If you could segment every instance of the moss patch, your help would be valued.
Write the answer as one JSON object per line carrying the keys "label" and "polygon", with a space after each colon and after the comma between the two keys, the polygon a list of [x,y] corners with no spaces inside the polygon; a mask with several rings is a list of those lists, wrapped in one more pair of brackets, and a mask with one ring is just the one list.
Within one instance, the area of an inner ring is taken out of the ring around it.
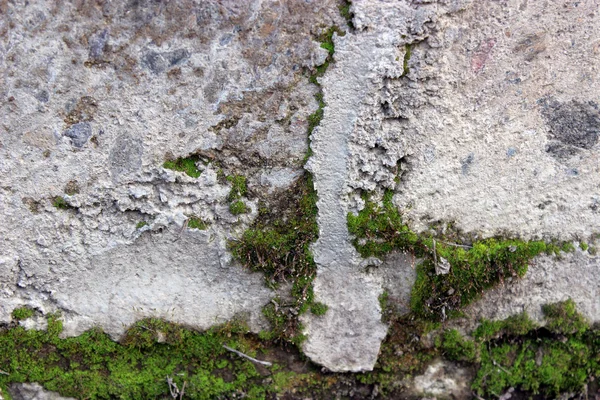
{"label": "moss patch", "polygon": [[247,184],[246,177],[239,175],[233,175],[231,176],[227,176],[226,180],[232,184],[231,189],[228,195],[227,200],[230,202],[240,199],[242,197],[246,196],[247,192]]}
{"label": "moss patch", "polygon": [[[543,328],[532,328],[526,331],[524,325],[518,324],[519,328],[516,333],[507,330],[502,334],[489,340],[482,340],[482,330],[479,330],[479,337],[474,343],[480,355],[477,374],[472,387],[479,395],[488,397],[499,396],[511,387],[530,394],[541,395],[545,398],[554,398],[565,392],[582,393],[585,383],[600,375],[600,330],[590,329],[582,316],[576,312],[572,300],[545,306],[544,310],[549,324]],[[514,321],[502,321],[498,323],[506,328],[514,325]],[[551,323],[557,319],[562,322],[556,324]]]}
{"label": "moss patch", "polygon": [[188,219],[188,224],[187,226],[189,229],[193,229],[206,230],[210,224],[198,217],[193,216]]}
{"label": "moss patch", "polygon": [[305,175],[290,189],[280,196],[281,200],[278,204],[266,209],[262,207],[261,212],[251,227],[245,231],[240,240],[230,242],[229,247],[234,257],[247,268],[264,273],[267,284],[273,287],[284,281],[293,282],[292,294],[295,300],[292,304],[270,304],[265,309],[265,314],[272,324],[277,337],[296,342],[301,328],[296,316],[306,311],[312,302],[312,291],[311,284],[316,271],[316,267],[309,246],[317,238],[318,230],[316,219],[317,212],[316,203],[316,196],[310,176]]}
{"label": "moss patch", "polygon": [[29,318],[33,316],[35,311],[27,307],[20,307],[15,309],[14,309],[11,315],[13,319],[18,320],[24,320]]}
{"label": "moss patch", "polygon": [[140,229],[143,228],[143,227],[148,225],[149,224],[145,221],[139,221],[136,225],[136,229]]}
{"label": "moss patch", "polygon": [[196,163],[200,162],[200,158],[196,155],[192,155],[184,158],[180,158],[173,160],[168,160],[164,162],[163,166],[164,168],[186,173],[189,176],[193,178],[197,178],[201,175],[201,171],[197,169]]}
{"label": "moss patch", "polygon": [[[356,215],[348,213],[348,225],[350,233],[355,236],[354,245],[363,257],[382,256],[393,250],[408,251],[426,259],[417,267],[417,277],[411,296],[411,308],[416,315],[424,318],[441,319],[456,316],[460,309],[479,297],[484,291],[509,278],[522,277],[526,272],[530,259],[547,250],[545,242],[524,242],[519,240],[489,239],[478,241],[469,246],[457,245],[431,237],[421,236],[411,231],[407,225],[403,223],[401,215],[392,202],[393,192],[388,190],[383,197],[382,206],[378,205],[365,196],[365,208]],[[447,274],[436,274],[436,268],[445,265],[451,266]]]}
{"label": "moss patch", "polygon": [[165,377],[171,377],[180,389],[186,383],[185,398],[204,399],[241,397],[264,398],[267,393],[276,389],[264,384],[262,374],[253,363],[224,349],[224,344],[256,357],[255,341],[246,336],[247,328],[238,324],[229,324],[201,334],[176,325],[153,319],[140,321],[129,330],[121,343],[116,343],[99,330],[91,330],[76,338],[59,339],[58,335],[62,330],[62,324],[56,316],[50,316],[47,331],[26,330],[17,326],[0,330],[0,365],[8,375],[0,374],[0,387],[13,382],[40,382],[47,390],[58,391],[61,395],[79,398],[112,398],[133,399],[166,398],[170,392]]}
{"label": "moss patch", "polygon": [[61,196],[57,196],[52,199],[52,204],[55,208],[63,210],[73,209],[74,207],[69,204],[65,199],[65,198]]}
{"label": "moss patch", "polygon": [[237,215],[245,213],[249,210],[248,209],[244,202],[240,200],[237,200],[229,204],[229,210],[233,215]]}
{"label": "moss patch", "polygon": [[589,328],[589,324],[582,315],[577,312],[575,302],[569,298],[567,301],[546,305],[542,308],[547,320],[547,328],[555,332],[566,334],[572,334],[583,333]]}

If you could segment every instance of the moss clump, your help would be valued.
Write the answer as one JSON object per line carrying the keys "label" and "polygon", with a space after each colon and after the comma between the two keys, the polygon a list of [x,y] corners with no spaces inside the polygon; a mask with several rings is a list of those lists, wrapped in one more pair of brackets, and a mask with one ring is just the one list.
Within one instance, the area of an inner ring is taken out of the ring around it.
{"label": "moss clump", "polygon": [[585,383],[600,373],[600,331],[582,328],[573,334],[562,335],[562,326],[557,329],[549,324],[546,328],[533,329],[523,335],[513,335],[508,333],[492,340],[475,343],[480,352],[479,368],[472,385],[475,392],[482,396],[490,397],[499,396],[509,388],[513,387],[530,394],[536,395],[540,394],[546,398],[556,398],[562,393],[568,392],[577,393],[582,391]]}
{"label": "moss clump", "polygon": [[229,204],[229,210],[231,214],[236,215],[242,214],[247,212],[248,210],[244,202],[240,200],[238,200]]}
{"label": "moss clump", "polygon": [[478,327],[473,333],[473,337],[479,340],[488,340],[496,338],[502,335],[524,335],[533,330],[538,326],[531,320],[526,312],[518,314],[501,321],[495,321],[483,320]]}
{"label": "moss clump", "polygon": [[323,76],[327,69],[330,63],[333,62],[333,56],[335,52],[335,45],[333,41],[333,34],[336,33],[340,36],[344,36],[345,32],[336,26],[332,26],[321,34],[317,39],[321,44],[320,46],[328,51],[329,54],[324,63],[316,67],[314,71],[309,77],[309,81],[314,84],[318,84],[317,78]]}
{"label": "moss clump", "polygon": [[73,207],[61,196],[57,196],[52,199],[52,204],[55,208],[63,210],[73,209],[75,207]]}
{"label": "moss clump", "polygon": [[406,44],[405,47],[405,55],[403,61],[403,72],[401,76],[407,76],[410,71],[409,62],[412,55],[412,51],[414,46],[414,44]]}
{"label": "moss clump", "polygon": [[247,192],[247,186],[246,177],[239,175],[234,175],[226,177],[227,181],[231,183],[232,186],[227,198],[229,202],[240,199],[242,197],[246,196]]}
{"label": "moss clump", "polygon": [[354,15],[350,10],[350,9],[352,2],[348,0],[343,0],[341,4],[338,7],[341,16],[346,20],[348,28],[353,29],[354,29],[354,25],[352,21],[354,17]]}
{"label": "moss clump", "polygon": [[[404,224],[400,213],[392,202],[393,192],[387,191],[383,197],[383,203],[380,207],[365,196],[365,208],[356,215],[348,213],[348,225],[350,233],[355,236],[354,245],[363,257],[376,256],[380,257],[395,249],[412,252],[426,260],[417,267],[417,278],[413,288],[411,306],[416,315],[426,318],[443,319],[457,315],[458,310],[480,296],[484,291],[509,278],[521,277],[526,273],[529,262],[533,257],[547,250],[544,242],[525,242],[516,240],[487,239],[476,242],[471,246],[457,246],[429,237],[420,236],[413,232]],[[442,263],[445,259],[450,264],[450,271],[446,274],[436,274],[436,263]]]}
{"label": "moss clump", "polygon": [[328,307],[326,304],[318,302],[313,302],[310,306],[310,310],[312,314],[319,316],[325,315],[328,309]]}
{"label": "moss clump", "polygon": [[146,226],[149,224],[145,221],[139,221],[136,225],[136,229],[138,229],[138,230],[144,227],[145,226]]}
{"label": "moss clump", "polygon": [[317,269],[310,251],[310,244],[316,240],[318,234],[316,201],[317,199],[310,176],[306,175],[282,196],[279,204],[263,210],[249,229],[245,231],[240,240],[230,242],[229,247],[234,257],[247,268],[264,273],[268,286],[275,286],[282,281],[293,282],[292,293],[295,299],[293,304],[285,306],[268,305],[265,309],[265,314],[272,324],[275,333],[272,337],[296,342],[301,330],[297,315],[307,311],[312,302],[313,296],[311,284]]}
{"label": "moss clump", "polygon": [[24,320],[30,318],[34,315],[34,310],[31,309],[27,307],[20,307],[15,309],[14,309],[11,315],[13,319],[18,320]]}
{"label": "moss clump", "polygon": [[577,312],[575,304],[572,299],[568,299],[568,300],[561,302],[545,305],[543,309],[547,322],[547,328],[555,332],[558,332],[564,334],[570,334],[583,333],[589,328],[589,324],[581,314]]}
{"label": "moss clump", "polygon": [[475,345],[472,341],[464,339],[458,331],[454,329],[444,331],[439,344],[443,355],[447,358],[454,361],[464,361],[469,362],[474,361],[476,356]]}
{"label": "moss clump", "polygon": [[91,330],[75,338],[61,339],[57,336],[62,330],[62,324],[55,315],[48,319],[48,331],[27,330],[18,326],[0,330],[0,366],[9,375],[0,374],[0,388],[14,382],[38,382],[48,389],[69,397],[106,399],[111,398],[134,399],[165,398],[170,394],[165,377],[172,377],[180,389],[186,383],[185,398],[204,399],[241,397],[254,398],[263,398],[274,389],[263,383],[263,378],[253,363],[224,349],[224,344],[256,357],[255,342],[246,336],[247,329],[239,325],[232,324],[200,333],[185,329],[180,326],[153,319],[144,320],[137,323],[129,330],[121,343],[116,343],[99,330]]}
{"label": "moss clump", "polygon": [[175,160],[168,160],[164,162],[163,166],[164,168],[186,173],[189,176],[193,178],[197,178],[201,175],[201,171],[197,169],[196,163],[201,161],[197,155],[193,155],[188,157],[183,158],[179,158]]}
{"label": "moss clump", "polygon": [[188,223],[187,227],[191,229],[193,229],[206,230],[210,224],[198,217],[193,216],[188,219]]}
{"label": "moss clump", "polygon": [[587,251],[589,247],[589,245],[588,244],[584,242],[580,242],[579,245],[580,249],[583,251]]}
{"label": "moss clump", "polygon": [[247,195],[247,188],[246,177],[239,175],[234,175],[226,177],[227,181],[231,183],[231,189],[228,195],[227,199],[229,202],[229,210],[233,215],[237,215],[242,214],[248,212],[248,209],[245,203],[240,199]]}

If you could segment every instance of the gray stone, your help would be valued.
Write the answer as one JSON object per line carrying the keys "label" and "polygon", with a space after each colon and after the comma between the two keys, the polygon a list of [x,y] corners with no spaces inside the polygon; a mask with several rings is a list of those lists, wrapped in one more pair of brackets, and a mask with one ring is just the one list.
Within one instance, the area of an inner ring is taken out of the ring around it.
{"label": "gray stone", "polygon": [[547,121],[549,128],[548,134],[551,139],[555,139],[567,145],[585,149],[591,149],[598,141],[598,136],[600,132],[600,113],[598,110],[598,105],[592,101],[586,104],[576,100],[566,103],[561,103],[554,100],[542,109],[542,113]]}
{"label": "gray stone", "polygon": [[74,398],[68,397],[63,397],[57,393],[45,390],[40,384],[36,383],[20,383],[16,384],[13,384],[9,386],[8,390],[13,400],[75,400]]}
{"label": "gray stone", "polygon": [[80,148],[84,146],[92,135],[92,129],[90,123],[86,122],[80,122],[73,125],[64,131],[63,135],[71,139],[71,142],[73,146]]}
{"label": "gray stone", "polygon": [[141,139],[135,137],[129,133],[125,133],[119,136],[118,136],[110,151],[109,158],[111,172],[114,177],[117,178],[121,175],[131,173],[139,170],[142,164],[143,146]]}
{"label": "gray stone", "polygon": [[95,60],[101,60],[108,42],[109,38],[109,29],[103,29],[102,31],[92,37],[89,42],[90,42],[89,57]]}
{"label": "gray stone", "polygon": [[149,51],[142,57],[142,63],[154,73],[159,74],[172,67],[181,63],[190,57],[190,53],[185,49],[177,49],[172,51],[159,53],[155,51]]}

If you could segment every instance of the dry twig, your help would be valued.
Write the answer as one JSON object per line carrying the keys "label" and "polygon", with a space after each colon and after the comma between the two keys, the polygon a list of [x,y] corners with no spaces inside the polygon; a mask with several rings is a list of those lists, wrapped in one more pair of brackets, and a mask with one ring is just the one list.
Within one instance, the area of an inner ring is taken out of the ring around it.
{"label": "dry twig", "polygon": [[223,345],[223,348],[251,361],[267,366],[272,366],[272,363],[265,361],[258,360],[245,354],[226,345]]}

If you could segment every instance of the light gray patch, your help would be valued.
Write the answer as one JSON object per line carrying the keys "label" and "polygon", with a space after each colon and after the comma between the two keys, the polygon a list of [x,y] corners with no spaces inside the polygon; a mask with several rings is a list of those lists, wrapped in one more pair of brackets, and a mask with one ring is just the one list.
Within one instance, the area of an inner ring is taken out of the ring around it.
{"label": "light gray patch", "polygon": [[45,390],[40,384],[36,383],[17,383],[9,386],[8,390],[13,399],[18,400],[75,400],[72,398],[62,397],[57,393]]}
{"label": "light gray patch", "polygon": [[[549,139],[556,140],[568,146],[572,146],[583,149],[590,149],[597,144],[600,131],[600,114],[597,103],[591,102],[585,103],[573,100],[571,102],[565,103],[554,101],[549,102],[543,101],[542,114],[546,120],[549,130],[548,135]],[[560,151],[557,155],[561,156]]]}
{"label": "light gray patch", "polygon": [[70,138],[72,145],[79,148],[83,147],[88,140],[92,135],[92,130],[91,125],[87,122],[81,122],[73,125],[69,128],[63,132],[63,135]]}
{"label": "light gray patch", "polygon": [[125,133],[117,138],[110,152],[109,159],[111,174],[115,177],[134,172],[140,169],[142,163],[143,145],[142,140],[128,133]]}

